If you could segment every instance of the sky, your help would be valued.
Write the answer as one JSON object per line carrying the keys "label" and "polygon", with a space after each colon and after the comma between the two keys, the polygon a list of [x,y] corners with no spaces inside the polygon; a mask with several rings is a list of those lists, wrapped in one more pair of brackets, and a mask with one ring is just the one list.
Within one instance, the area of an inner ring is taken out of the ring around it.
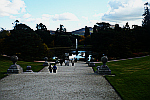
{"label": "sky", "polygon": [[86,27],[84,26],[93,27],[98,22],[107,22],[111,24],[112,25],[119,24],[121,28],[122,27],[128,22],[131,28],[132,26],[130,25],[137,25],[141,26],[142,24],[142,20],[143,16],[142,15],[144,12],[144,4],[148,1],[150,5],[150,0],[0,0],[0,28],[5,28],[3,29],[9,30],[13,29],[14,25],[12,23],[16,22],[15,21],[15,20],[19,20],[19,22],[27,25],[33,29],[36,30],[36,24],[38,24],[42,23],[46,26],[48,30],[58,30],[56,29],[60,27],[60,24],[64,25],[64,28],[66,28],[68,33],[69,32],[74,31]]}

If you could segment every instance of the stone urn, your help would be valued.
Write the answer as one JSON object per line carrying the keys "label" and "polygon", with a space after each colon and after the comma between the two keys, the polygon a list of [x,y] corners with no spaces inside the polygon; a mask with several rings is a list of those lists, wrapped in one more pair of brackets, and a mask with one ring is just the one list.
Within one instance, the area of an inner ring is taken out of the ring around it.
{"label": "stone urn", "polygon": [[97,66],[97,73],[103,75],[111,75],[111,71],[107,65],[106,64],[106,63],[108,60],[107,56],[103,56],[101,59],[101,60],[103,63],[103,65],[99,66]]}
{"label": "stone urn", "polygon": [[48,59],[48,58],[49,57],[45,57],[44,59],[46,63]]}
{"label": "stone urn", "polygon": [[105,67],[106,63],[108,60],[107,56],[103,56],[101,59],[102,62]]}
{"label": "stone urn", "polygon": [[47,63],[48,57],[45,57],[44,59],[45,61],[43,65],[44,66],[49,66],[49,65],[48,61]]}
{"label": "stone urn", "polygon": [[16,64],[18,60],[18,57],[14,55],[15,56],[11,56],[11,61],[13,62],[13,66],[12,64],[7,71],[8,74],[19,74],[23,72],[23,68],[19,65]]}
{"label": "stone urn", "polygon": [[18,61],[18,57],[14,55],[15,56],[11,56],[11,61],[12,61],[15,66],[17,61]]}

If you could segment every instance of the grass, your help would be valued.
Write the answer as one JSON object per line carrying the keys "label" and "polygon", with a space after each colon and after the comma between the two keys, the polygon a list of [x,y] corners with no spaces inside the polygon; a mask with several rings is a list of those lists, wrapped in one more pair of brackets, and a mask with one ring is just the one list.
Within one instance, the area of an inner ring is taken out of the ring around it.
{"label": "grass", "polygon": [[[0,56],[0,79],[1,79],[6,76],[7,76],[7,69],[13,64],[11,60],[9,59],[11,58]],[[44,68],[43,63],[35,62],[29,62],[21,61],[17,61],[17,64],[21,66],[23,69],[23,71],[26,71],[26,67],[30,65],[32,70],[34,71],[32,72],[37,72]]]}
{"label": "grass", "polygon": [[[110,68],[112,72],[111,73],[116,75],[114,77],[110,76],[105,76],[105,77],[111,84],[115,89],[121,96],[123,99],[124,100],[149,100],[150,96],[150,56],[146,57],[140,58],[134,58],[136,59],[122,61],[112,62],[107,63],[108,67]],[[101,64],[96,64],[96,66],[103,65]],[[96,67],[93,69],[96,70]]]}

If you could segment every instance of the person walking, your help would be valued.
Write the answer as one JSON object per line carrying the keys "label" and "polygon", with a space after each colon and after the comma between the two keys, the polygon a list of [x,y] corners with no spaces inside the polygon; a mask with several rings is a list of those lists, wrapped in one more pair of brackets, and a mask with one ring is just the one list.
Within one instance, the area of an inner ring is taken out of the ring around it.
{"label": "person walking", "polygon": [[60,65],[62,66],[63,61],[64,60],[60,59]]}
{"label": "person walking", "polygon": [[50,72],[51,74],[52,72],[52,65],[50,64],[48,68]]}
{"label": "person walking", "polygon": [[55,64],[54,63],[53,69],[53,73],[56,73],[57,68]]}

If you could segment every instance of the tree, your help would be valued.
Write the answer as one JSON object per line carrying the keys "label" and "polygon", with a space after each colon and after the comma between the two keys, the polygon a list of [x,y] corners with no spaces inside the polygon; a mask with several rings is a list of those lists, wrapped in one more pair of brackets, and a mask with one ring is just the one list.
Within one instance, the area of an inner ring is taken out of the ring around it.
{"label": "tree", "polygon": [[[48,56],[48,48],[46,44],[44,43],[43,42],[39,35],[38,35],[28,26],[24,24],[15,24],[14,29],[9,32],[12,34],[6,37],[4,38],[6,39],[0,40],[0,41],[3,47],[2,51],[1,52],[8,55],[12,56],[13,55],[17,55],[18,57],[28,61],[42,58],[45,56]],[[18,21],[16,20],[16,22],[20,22]]]}
{"label": "tree", "polygon": [[46,26],[41,23],[38,25],[38,23],[36,27],[37,29],[38,30],[42,30],[46,31],[47,30]]}
{"label": "tree", "polygon": [[57,38],[55,42],[56,45],[59,46],[68,47],[72,46],[72,43],[69,37],[70,36],[64,35],[60,35],[62,36],[57,36]]}
{"label": "tree", "polygon": [[3,52],[6,54],[11,56],[12,55],[16,55],[25,60],[33,60],[43,58],[43,57],[48,55],[48,49],[47,45],[43,43],[41,39],[37,34],[33,32],[29,33],[25,31],[12,30],[10,36],[6,38],[4,42],[5,48]]}
{"label": "tree", "polygon": [[0,54],[4,54],[4,49],[5,47],[4,42],[5,38],[11,35],[11,33],[10,32],[3,29],[0,33]]}
{"label": "tree", "polygon": [[0,39],[4,38],[11,35],[11,33],[9,31],[3,30],[0,32]]}
{"label": "tree", "polygon": [[46,45],[49,47],[53,47],[55,45],[51,45],[52,41],[54,40],[54,36],[51,35],[49,31],[45,30],[44,31],[42,30],[36,30],[36,32],[35,30],[36,34],[38,34]]}
{"label": "tree", "polygon": [[148,2],[143,5],[145,5],[144,9],[145,7],[144,11],[145,10],[143,15],[144,17],[143,21],[142,22],[142,26],[148,28],[149,30],[150,24],[150,13],[148,7]]}
{"label": "tree", "polygon": [[85,41],[85,36],[80,36],[79,45],[84,45]]}

